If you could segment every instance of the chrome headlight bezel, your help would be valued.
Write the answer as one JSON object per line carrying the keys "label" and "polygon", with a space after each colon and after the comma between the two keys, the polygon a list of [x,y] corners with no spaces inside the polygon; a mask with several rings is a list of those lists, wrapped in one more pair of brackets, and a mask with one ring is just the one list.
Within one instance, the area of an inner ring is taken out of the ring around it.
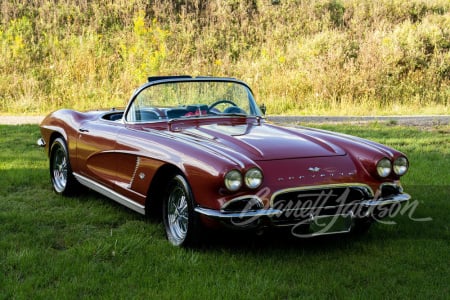
{"label": "chrome headlight bezel", "polygon": [[224,177],[224,182],[225,186],[229,191],[234,192],[238,190],[242,187],[243,182],[243,178],[241,172],[235,169],[233,169],[226,173]]}
{"label": "chrome headlight bezel", "polygon": [[263,179],[263,175],[261,170],[259,168],[255,167],[251,168],[245,173],[245,175],[244,180],[247,187],[251,189],[255,189],[259,187],[262,183]]}
{"label": "chrome headlight bezel", "polygon": [[403,156],[398,156],[400,157],[396,158],[393,164],[393,170],[396,175],[400,176],[405,175],[409,168],[409,162],[407,158]]}
{"label": "chrome headlight bezel", "polygon": [[384,178],[389,176],[392,170],[392,165],[391,161],[387,158],[386,157],[379,160],[376,165],[377,175],[383,178]]}

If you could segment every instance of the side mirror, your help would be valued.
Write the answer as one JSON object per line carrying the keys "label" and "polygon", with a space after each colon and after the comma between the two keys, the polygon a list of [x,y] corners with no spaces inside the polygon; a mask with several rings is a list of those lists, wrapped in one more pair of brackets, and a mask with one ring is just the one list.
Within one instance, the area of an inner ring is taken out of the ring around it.
{"label": "side mirror", "polygon": [[266,113],[267,108],[266,108],[265,104],[262,104],[260,107],[260,109],[264,116]]}

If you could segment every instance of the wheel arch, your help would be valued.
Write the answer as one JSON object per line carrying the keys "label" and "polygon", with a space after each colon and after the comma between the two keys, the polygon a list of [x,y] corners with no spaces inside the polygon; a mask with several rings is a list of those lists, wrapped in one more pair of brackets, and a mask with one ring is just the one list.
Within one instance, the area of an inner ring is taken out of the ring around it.
{"label": "wheel arch", "polygon": [[57,138],[63,138],[67,145],[67,140],[65,136],[61,133],[59,131],[55,131],[51,133],[49,140],[49,145],[48,154],[50,157],[51,151],[51,149],[54,142]]}
{"label": "wheel arch", "polygon": [[62,138],[66,144],[68,152],[69,158],[72,164],[72,167],[76,167],[76,136],[73,135],[75,134],[70,134],[65,130],[61,128],[60,128],[53,130],[48,134],[47,155],[49,157],[51,156],[52,146],[54,142],[57,138]]}
{"label": "wheel arch", "polygon": [[150,184],[147,192],[147,196],[145,206],[145,211],[146,215],[157,218],[157,219],[161,218],[162,210],[163,194],[168,183],[175,175],[182,175],[186,180],[189,184],[187,177],[181,169],[176,166],[168,163],[161,166],[156,172]]}

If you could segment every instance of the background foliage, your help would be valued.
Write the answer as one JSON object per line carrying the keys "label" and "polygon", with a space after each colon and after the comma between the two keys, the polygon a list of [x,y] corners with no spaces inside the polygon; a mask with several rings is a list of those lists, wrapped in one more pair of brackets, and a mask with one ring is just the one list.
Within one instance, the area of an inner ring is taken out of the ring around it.
{"label": "background foliage", "polygon": [[44,113],[62,107],[85,109],[99,107],[124,106],[133,89],[145,81],[148,75],[177,74],[233,76],[244,80],[254,87],[258,100],[267,104],[270,113],[299,114],[369,114],[448,113],[448,101],[450,94],[450,2],[446,0],[378,0],[280,0],[151,1],[143,0],[124,1],[50,0],[2,0],[0,6],[0,113]]}

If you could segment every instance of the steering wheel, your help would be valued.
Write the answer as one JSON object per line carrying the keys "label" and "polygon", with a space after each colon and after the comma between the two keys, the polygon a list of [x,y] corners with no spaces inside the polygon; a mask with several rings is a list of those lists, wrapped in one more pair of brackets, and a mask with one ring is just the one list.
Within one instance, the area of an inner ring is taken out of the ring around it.
{"label": "steering wheel", "polygon": [[208,112],[209,111],[215,107],[216,106],[220,104],[227,103],[233,106],[238,107],[238,105],[232,101],[231,100],[223,99],[221,100],[215,101],[215,102],[211,104],[208,108]]}

